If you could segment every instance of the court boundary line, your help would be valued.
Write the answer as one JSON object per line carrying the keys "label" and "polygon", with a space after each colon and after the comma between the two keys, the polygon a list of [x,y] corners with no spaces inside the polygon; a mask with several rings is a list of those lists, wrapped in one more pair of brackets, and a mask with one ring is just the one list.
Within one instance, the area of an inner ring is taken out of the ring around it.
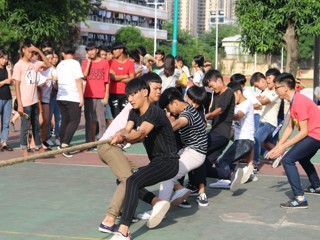
{"label": "court boundary line", "polygon": [[82,240],[104,240],[107,238],[90,238],[74,236],[67,236],[59,235],[41,234],[33,233],[23,232],[19,232],[3,230],[0,230],[0,233],[2,233],[10,235],[25,235],[38,237],[55,238],[75,239]]}

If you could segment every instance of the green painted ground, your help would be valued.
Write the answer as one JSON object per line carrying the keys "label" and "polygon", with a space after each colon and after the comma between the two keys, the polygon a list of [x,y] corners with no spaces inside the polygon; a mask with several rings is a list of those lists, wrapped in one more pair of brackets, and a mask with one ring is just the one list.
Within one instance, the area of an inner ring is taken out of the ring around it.
{"label": "green painted ground", "polygon": [[[108,167],[98,167],[26,163],[0,169],[0,240],[16,240],[85,239],[110,239],[111,235],[99,233],[98,226],[104,216],[107,205],[115,188],[115,181]],[[296,239],[312,240],[318,239],[320,232],[319,218],[320,210],[319,196],[309,196],[309,210],[287,210],[279,208],[279,203],[286,200],[292,194],[285,177],[273,177],[259,176],[259,181],[243,185],[241,190],[233,195],[229,190],[207,189],[210,206],[203,208],[198,208],[194,198],[190,198],[190,202],[194,205],[191,209],[171,209],[163,223],[156,228],[151,230],[147,229],[143,220],[131,226],[132,239],[147,240],[187,240],[202,239],[206,240],[271,239],[279,240]],[[145,203],[139,203],[138,212],[151,209]],[[158,185],[148,188],[157,194]]]}

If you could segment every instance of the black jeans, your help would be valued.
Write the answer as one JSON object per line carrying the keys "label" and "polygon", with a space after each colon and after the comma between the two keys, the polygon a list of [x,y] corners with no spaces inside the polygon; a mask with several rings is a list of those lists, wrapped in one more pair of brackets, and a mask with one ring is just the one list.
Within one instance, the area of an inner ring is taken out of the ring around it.
{"label": "black jeans", "polygon": [[29,121],[22,117],[21,120],[20,141],[20,144],[22,149],[26,149],[28,146],[28,130],[30,127],[30,123],[32,128],[32,133],[34,137],[35,145],[37,148],[41,148],[42,144],[40,136],[39,112],[38,104],[39,103],[35,103],[35,104],[29,106],[23,107],[23,111],[29,116]]}
{"label": "black jeans", "polygon": [[78,102],[62,101],[58,101],[59,106],[61,114],[61,119],[60,134],[59,132],[61,144],[63,143],[69,145],[71,141],[73,136],[79,125],[81,116],[81,109]]}
{"label": "black jeans", "polygon": [[226,151],[216,162],[215,167],[208,168],[207,171],[207,177],[221,179],[230,179],[232,171],[233,171],[235,167],[233,163],[239,160],[248,156],[252,150],[255,143],[251,140],[245,139],[241,139],[233,142],[233,143]]}
{"label": "black jeans", "polygon": [[125,94],[110,94],[109,98],[109,102],[111,110],[114,119],[117,116],[126,105],[128,103],[127,98]]}
{"label": "black jeans", "polygon": [[154,194],[150,192],[146,191],[139,191],[145,187],[154,185],[158,183],[172,178],[177,175],[179,168],[179,162],[178,158],[173,158],[171,159],[153,159],[150,164],[144,167],[140,168],[137,172],[133,174],[127,179],[126,184],[126,189],[125,198],[123,206],[122,217],[120,223],[129,226],[134,215],[135,211],[137,207],[139,198],[144,201],[151,204],[152,199],[154,198]]}

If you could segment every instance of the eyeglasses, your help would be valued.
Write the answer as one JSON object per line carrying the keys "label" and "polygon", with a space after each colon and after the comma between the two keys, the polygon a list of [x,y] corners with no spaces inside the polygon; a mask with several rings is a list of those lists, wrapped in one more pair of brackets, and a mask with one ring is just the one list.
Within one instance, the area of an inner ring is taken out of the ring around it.
{"label": "eyeglasses", "polygon": [[283,85],[279,85],[281,86],[276,86],[275,89],[276,91],[278,88],[285,87]]}

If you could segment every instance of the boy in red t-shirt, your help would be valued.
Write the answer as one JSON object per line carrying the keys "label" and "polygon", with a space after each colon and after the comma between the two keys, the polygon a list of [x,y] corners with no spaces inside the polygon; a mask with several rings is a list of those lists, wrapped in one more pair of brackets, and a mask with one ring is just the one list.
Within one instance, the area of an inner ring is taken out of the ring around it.
{"label": "boy in red t-shirt", "polygon": [[99,50],[94,43],[89,43],[86,47],[86,59],[82,63],[82,69],[86,82],[84,93],[84,101],[85,123],[86,142],[91,142],[95,141],[95,134],[96,120],[99,125],[99,132],[98,137],[100,138],[106,130],[105,113],[105,107],[108,103],[109,97],[109,62],[99,56]]}
{"label": "boy in red t-shirt", "polygon": [[[315,155],[320,147],[320,111],[317,106],[312,100],[305,96],[294,91],[296,83],[292,74],[288,73],[284,73],[275,78],[275,89],[280,98],[288,100],[290,103],[290,119],[288,125],[284,131],[281,138],[277,144],[266,156],[266,158],[275,159],[282,155],[282,163],[289,182],[294,194],[294,198],[285,203],[281,203],[279,207],[286,208],[308,208],[308,204],[307,200],[304,196],[304,194],[315,194],[320,195],[320,182],[319,177],[314,166],[311,162],[311,158]],[[306,173],[311,184],[309,187],[304,190],[301,186],[301,184],[298,170],[296,166],[296,162],[299,162]],[[290,138],[295,126],[299,132]],[[285,153],[285,152],[290,146],[291,148]]]}
{"label": "boy in red t-shirt", "polygon": [[111,81],[110,86],[110,105],[112,113],[114,118],[118,115],[127,103],[127,98],[125,94],[125,88],[127,83],[135,77],[134,70],[134,64],[127,56],[127,50],[124,44],[120,43],[116,43],[113,47],[113,51],[114,57],[110,62],[110,77]]}

